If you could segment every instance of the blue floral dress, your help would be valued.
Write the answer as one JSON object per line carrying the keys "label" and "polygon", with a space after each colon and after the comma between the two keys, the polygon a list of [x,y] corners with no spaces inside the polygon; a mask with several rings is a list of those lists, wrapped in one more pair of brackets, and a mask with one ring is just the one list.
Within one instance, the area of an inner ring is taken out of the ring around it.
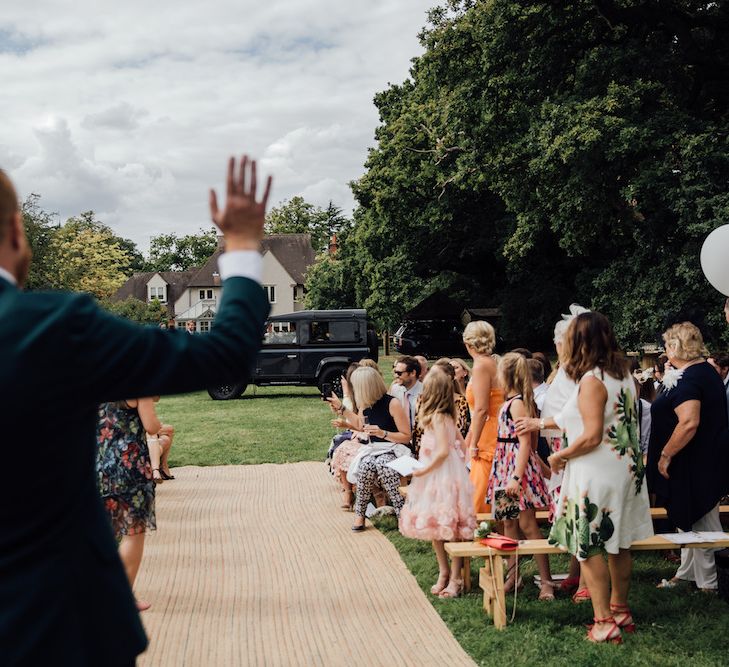
{"label": "blue floral dress", "polygon": [[125,402],[103,403],[99,408],[97,430],[97,474],[100,496],[110,519],[115,536],[133,535],[156,529],[155,502],[155,490],[145,433],[137,409],[128,407]]}

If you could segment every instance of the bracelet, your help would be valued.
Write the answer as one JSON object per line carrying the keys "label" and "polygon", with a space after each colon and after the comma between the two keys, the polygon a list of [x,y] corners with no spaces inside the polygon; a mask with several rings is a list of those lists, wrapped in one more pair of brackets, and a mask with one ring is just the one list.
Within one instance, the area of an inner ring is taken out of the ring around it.
{"label": "bracelet", "polygon": [[385,430],[383,430],[383,439],[387,439],[388,435],[388,432]]}

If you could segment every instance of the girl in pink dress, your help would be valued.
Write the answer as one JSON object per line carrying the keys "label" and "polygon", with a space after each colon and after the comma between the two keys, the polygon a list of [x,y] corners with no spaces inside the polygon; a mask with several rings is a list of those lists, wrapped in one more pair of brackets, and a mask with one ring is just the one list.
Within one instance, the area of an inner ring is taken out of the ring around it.
{"label": "girl in pink dress", "polygon": [[[520,539],[520,531],[529,539],[543,539],[536,518],[535,509],[549,509],[551,505],[551,495],[542,474],[536,447],[536,434],[517,435],[514,420],[523,417],[531,417],[536,415],[531,382],[531,377],[525,357],[517,353],[509,353],[502,358],[499,368],[500,383],[504,390],[505,399],[498,416],[497,444],[487,491],[487,499],[493,507],[495,520],[504,520],[504,533],[509,537]],[[535,555],[541,579],[540,600],[554,600],[553,585],[547,555]],[[518,585],[517,572],[509,576],[505,587],[507,591]]]}
{"label": "girl in pink dress", "polygon": [[462,560],[454,558],[449,568],[448,558],[444,546],[445,541],[464,541],[473,539],[476,522],[473,506],[473,488],[466,468],[462,438],[456,427],[453,379],[435,365],[425,378],[418,416],[419,423],[424,429],[420,447],[419,460],[425,466],[414,472],[406,503],[401,511],[399,523],[400,532],[407,537],[432,541],[439,567],[439,579],[430,592],[444,598],[458,597],[462,590],[463,582],[460,578]]}

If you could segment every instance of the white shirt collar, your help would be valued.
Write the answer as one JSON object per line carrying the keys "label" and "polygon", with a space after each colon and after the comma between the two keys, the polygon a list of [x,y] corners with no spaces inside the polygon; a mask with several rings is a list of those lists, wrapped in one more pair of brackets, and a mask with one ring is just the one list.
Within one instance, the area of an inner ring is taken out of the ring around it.
{"label": "white shirt collar", "polygon": [[9,282],[13,285],[17,286],[17,281],[15,277],[8,271],[2,267],[0,267],[0,278],[3,278]]}

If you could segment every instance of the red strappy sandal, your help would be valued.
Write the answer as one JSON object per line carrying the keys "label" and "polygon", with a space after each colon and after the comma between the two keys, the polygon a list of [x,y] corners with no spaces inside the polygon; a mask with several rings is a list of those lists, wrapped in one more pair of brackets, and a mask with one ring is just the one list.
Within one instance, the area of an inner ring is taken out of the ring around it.
{"label": "red strappy sandal", "polygon": [[[586,638],[589,641],[595,643],[605,643],[622,644],[623,641],[620,627],[616,623],[614,617],[608,617],[603,619],[594,618],[594,624],[589,627]],[[612,624],[612,626],[604,637],[597,637],[595,634],[596,625],[601,624]]]}
{"label": "red strappy sandal", "polygon": [[630,608],[626,605],[615,605],[611,604],[610,609],[616,624],[622,631],[633,634],[636,630],[636,628]]}
{"label": "red strappy sandal", "polygon": [[573,603],[578,604],[592,600],[588,588],[584,587],[585,588],[580,588],[573,594],[572,599]]}

